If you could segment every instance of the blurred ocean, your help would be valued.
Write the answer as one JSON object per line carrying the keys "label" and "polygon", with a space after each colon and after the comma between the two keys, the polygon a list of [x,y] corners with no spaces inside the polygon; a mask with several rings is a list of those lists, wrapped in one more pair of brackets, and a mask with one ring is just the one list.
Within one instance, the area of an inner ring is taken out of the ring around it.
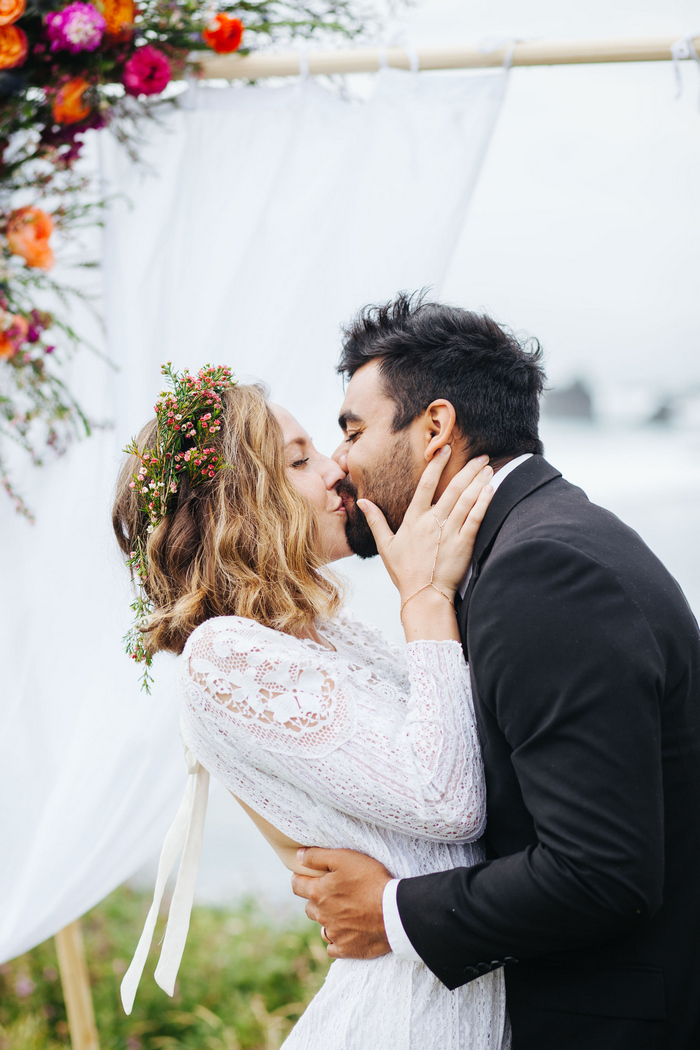
{"label": "blurred ocean", "polygon": [[[678,579],[697,618],[700,614],[700,426],[629,425],[621,422],[609,423],[571,422],[545,419],[541,430],[548,459],[572,482],[581,486],[593,501],[608,508],[636,530]],[[224,789],[212,782],[197,896],[202,903],[229,903],[249,894],[266,901],[272,911],[303,912],[302,902],[291,894],[289,874],[246,815]],[[350,585],[349,604],[359,616],[377,625],[390,639],[402,641],[395,592],[378,559],[363,563],[354,558],[338,565]],[[134,879],[138,885],[152,887],[155,874],[155,860]]]}

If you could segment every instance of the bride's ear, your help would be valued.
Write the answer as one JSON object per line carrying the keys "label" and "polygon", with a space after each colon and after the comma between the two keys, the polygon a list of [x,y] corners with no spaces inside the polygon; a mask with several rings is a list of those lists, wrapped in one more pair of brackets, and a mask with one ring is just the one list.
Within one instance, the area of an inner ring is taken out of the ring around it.
{"label": "bride's ear", "polygon": [[426,462],[430,461],[438,451],[451,442],[456,426],[456,414],[453,405],[445,399],[437,399],[428,406],[424,415],[424,433],[425,445],[424,454]]}

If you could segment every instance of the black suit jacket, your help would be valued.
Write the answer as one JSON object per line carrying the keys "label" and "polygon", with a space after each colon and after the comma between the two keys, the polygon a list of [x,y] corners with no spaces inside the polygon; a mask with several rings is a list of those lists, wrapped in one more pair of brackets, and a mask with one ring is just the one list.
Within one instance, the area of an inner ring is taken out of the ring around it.
{"label": "black suit jacket", "polygon": [[470,668],[487,781],[486,861],[475,866],[400,881],[396,898],[407,935],[432,971],[451,989],[504,964],[514,1050],[692,1050],[700,1048],[700,634],[679,586],[637,535],[614,516],[591,502],[537,455],[514,470],[496,491],[477,539],[471,583],[458,617]]}

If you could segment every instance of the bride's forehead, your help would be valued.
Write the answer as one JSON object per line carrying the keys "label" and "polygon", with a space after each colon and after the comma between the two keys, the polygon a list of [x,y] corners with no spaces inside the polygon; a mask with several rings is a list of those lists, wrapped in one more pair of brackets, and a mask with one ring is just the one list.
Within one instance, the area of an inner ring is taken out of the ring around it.
{"label": "bride's forehead", "polygon": [[282,428],[285,445],[297,443],[303,445],[311,442],[311,439],[305,430],[288,410],[282,406],[275,403],[270,402],[269,407]]}

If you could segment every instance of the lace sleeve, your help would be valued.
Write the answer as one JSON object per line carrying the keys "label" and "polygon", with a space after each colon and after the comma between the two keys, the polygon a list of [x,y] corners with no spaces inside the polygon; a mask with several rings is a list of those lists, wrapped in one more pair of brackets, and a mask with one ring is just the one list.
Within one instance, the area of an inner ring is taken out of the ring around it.
{"label": "lace sleeve", "polygon": [[390,642],[379,628],[372,624],[359,620],[349,610],[342,610],[336,621],[342,631],[345,644],[349,651],[356,650],[359,662],[366,662],[370,659],[379,674],[392,680],[404,694],[408,694],[410,688],[409,675],[405,644],[400,645]]}
{"label": "lace sleeve", "polygon": [[[183,724],[188,743],[203,765],[213,771],[230,770],[228,786],[235,792],[235,768],[266,779],[265,791],[285,794],[291,806],[300,791],[311,806],[323,801],[351,817],[439,840],[466,841],[482,833],[485,811],[485,790],[467,668],[458,642],[419,642],[406,647],[411,689],[403,696],[394,684],[377,678],[370,660],[364,666],[241,618],[227,617],[206,621],[189,638],[181,664],[184,703]],[[388,690],[396,702],[386,702]],[[378,691],[385,702],[376,702]]]}

